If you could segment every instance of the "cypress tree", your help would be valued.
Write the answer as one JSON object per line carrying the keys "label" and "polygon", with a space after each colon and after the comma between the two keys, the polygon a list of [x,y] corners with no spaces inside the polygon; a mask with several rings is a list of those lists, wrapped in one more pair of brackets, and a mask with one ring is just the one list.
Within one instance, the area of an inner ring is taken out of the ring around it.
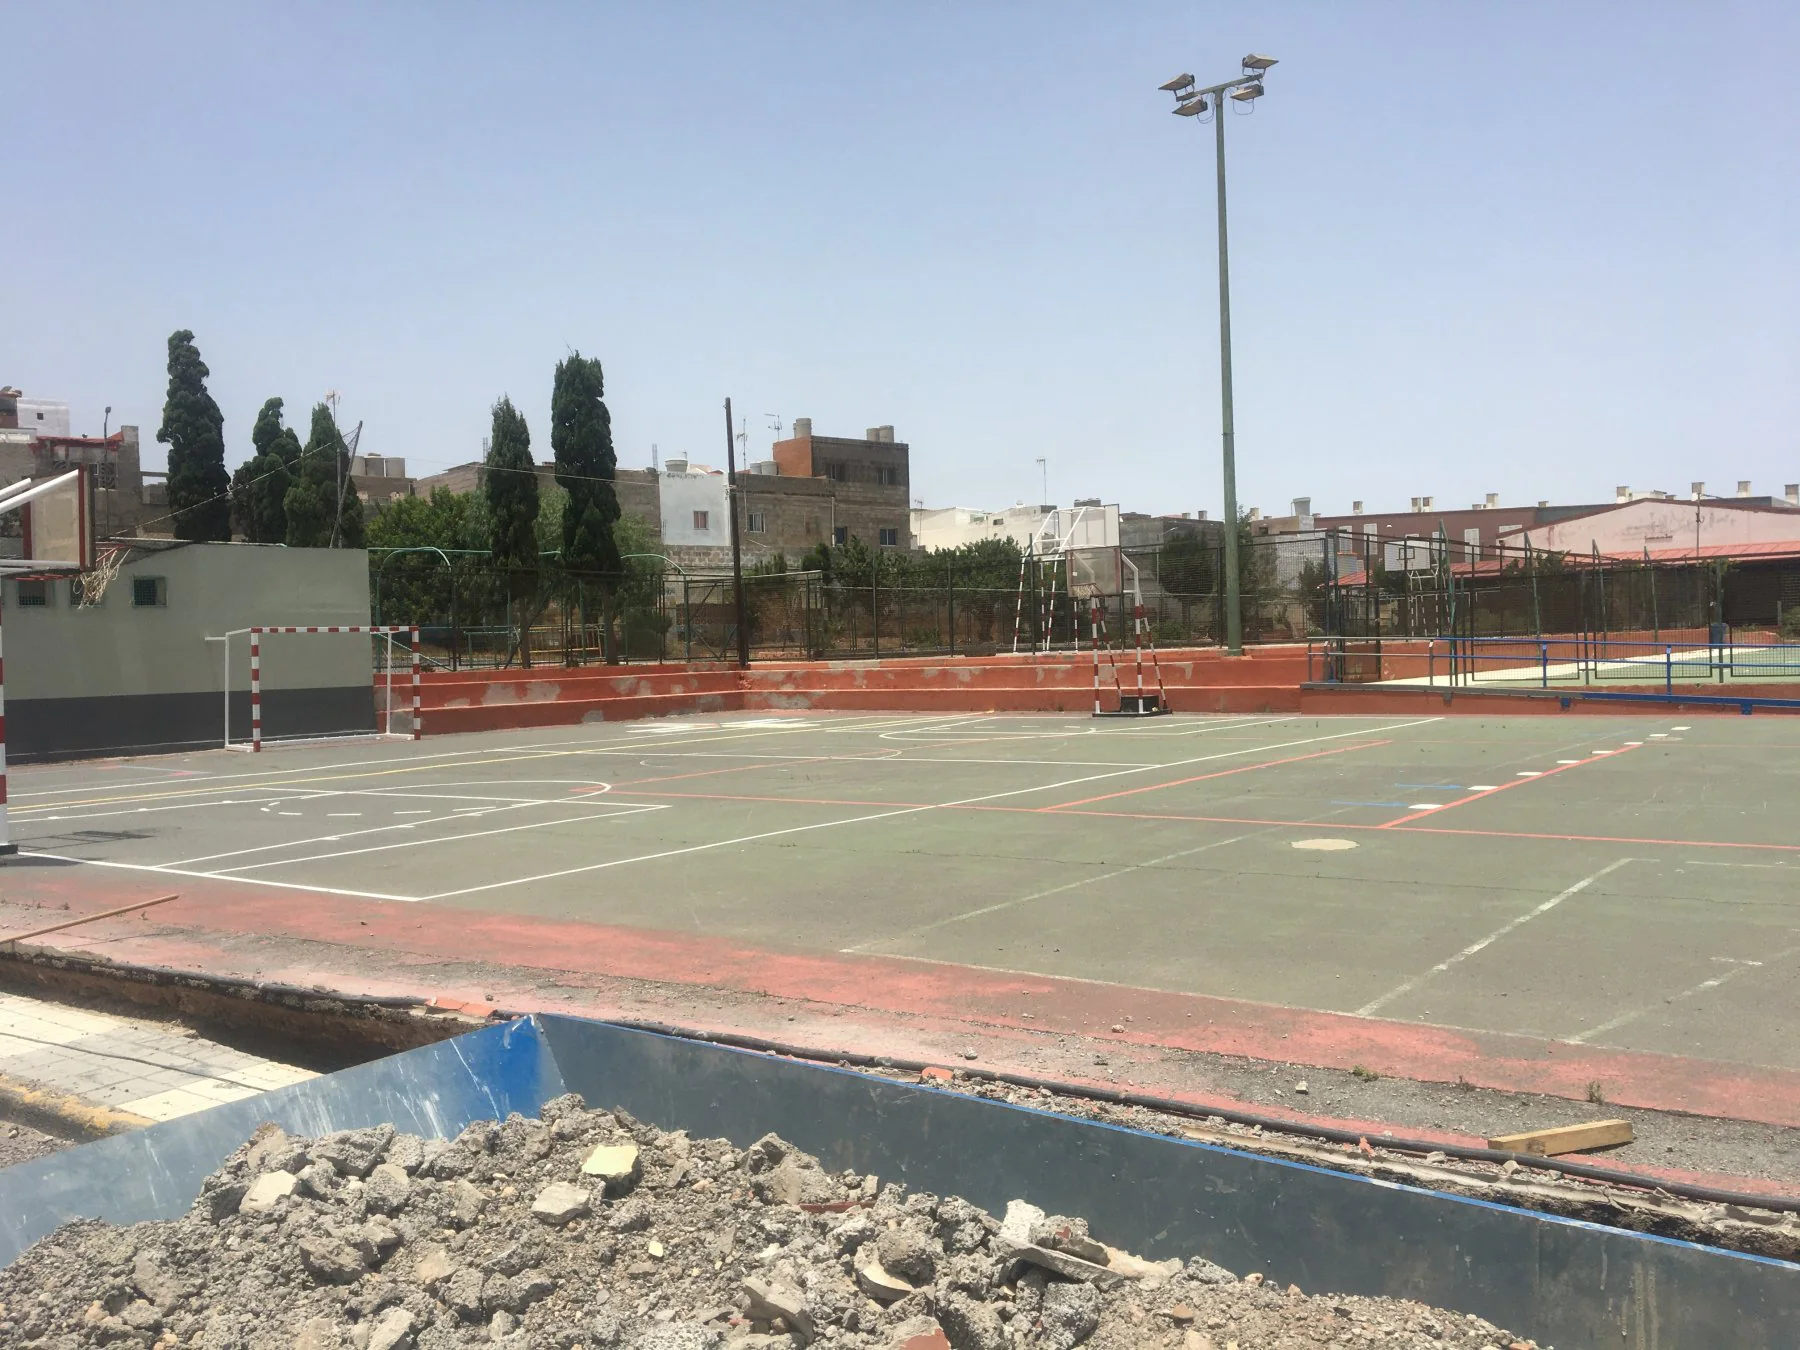
{"label": "cypress tree", "polygon": [[[539,560],[536,526],[539,504],[538,486],[526,420],[505,395],[493,405],[490,443],[483,480],[489,527],[489,550],[495,566],[506,573],[516,615],[528,605],[537,587]],[[530,666],[529,615],[518,620],[521,664]]]}
{"label": "cypress tree", "polygon": [[210,373],[194,343],[191,330],[178,330],[168,338],[168,390],[157,440],[169,446],[167,492],[175,537],[195,542],[228,541],[231,537],[231,482],[224,463],[223,416],[204,384]]}
{"label": "cypress tree", "polygon": [[301,446],[293,431],[282,424],[283,399],[277,397],[265,401],[251,433],[255,454],[239,468],[233,478],[232,491],[234,521],[239,532],[252,542],[278,543],[287,541],[287,529],[284,499],[293,481],[293,468],[301,455]]}

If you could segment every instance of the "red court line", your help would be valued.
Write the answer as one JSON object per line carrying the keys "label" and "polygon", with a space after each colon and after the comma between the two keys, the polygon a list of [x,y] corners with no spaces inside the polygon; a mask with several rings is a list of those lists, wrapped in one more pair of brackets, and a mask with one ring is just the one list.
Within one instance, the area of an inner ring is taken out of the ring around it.
{"label": "red court line", "polygon": [[1391,740],[1384,739],[1345,746],[1298,756],[1240,766],[1162,783],[1148,785],[1070,802],[1035,808],[1040,812],[1053,812],[1117,798],[1288,764],[1389,744]]}
{"label": "red court line", "polygon": [[638,791],[615,789],[609,796],[637,795],[661,798],[830,806],[862,807],[933,808],[938,804],[889,800],[825,799],[768,795],[740,794],[698,793],[674,791]]}
{"label": "red court line", "polygon": [[1624,844],[1646,844],[1673,847],[1726,848],[1800,852],[1800,844],[1606,836],[1533,832],[1515,832],[1449,828],[1439,829],[1427,826],[1404,826],[1401,833],[1423,833],[1578,842],[1597,842]]}
{"label": "red court line", "polygon": [[1513,781],[1485,791],[1475,793],[1430,809],[1416,812],[1396,819],[1378,827],[1384,829],[1396,828],[1423,817],[1440,815],[1442,811],[1471,802],[1484,799],[1513,788],[1523,786],[1574,768],[1578,768],[1601,760],[1614,758],[1636,747],[1626,746],[1603,755],[1596,754],[1572,764],[1560,766],[1537,772],[1532,778],[1516,777]]}
{"label": "red court line", "polygon": [[1424,833],[1510,839],[1657,845],[1671,847],[1742,849],[1800,852],[1800,844],[1592,835],[1419,826],[1391,826],[1314,819],[1309,821],[1172,814],[1070,810],[1057,814],[1135,820],[1207,823],[1295,828],[1327,833],[1346,831],[1384,831],[1394,827],[1398,833]]}
{"label": "red court line", "polygon": [[[1323,833],[1395,830],[1399,833],[1423,833],[1509,839],[1795,852],[1800,854],[1800,844],[1578,834],[1345,822],[1341,821],[1229,817],[1190,814],[1087,810],[1057,807],[1055,815],[1161,822],[1200,823],[1301,829]],[[1020,814],[1043,814],[1043,808],[971,803],[946,804],[887,800],[832,799],[726,794],[615,790],[610,796],[635,795],[686,799],[805,805],[998,812]]]}
{"label": "red court line", "polygon": [[[643,784],[658,783],[741,772],[751,769],[763,769],[781,766],[792,761],[784,761],[774,764],[762,761],[706,770],[633,780],[615,786],[615,791],[620,787],[628,788]],[[823,757],[810,757],[799,762],[810,763],[820,762]]]}

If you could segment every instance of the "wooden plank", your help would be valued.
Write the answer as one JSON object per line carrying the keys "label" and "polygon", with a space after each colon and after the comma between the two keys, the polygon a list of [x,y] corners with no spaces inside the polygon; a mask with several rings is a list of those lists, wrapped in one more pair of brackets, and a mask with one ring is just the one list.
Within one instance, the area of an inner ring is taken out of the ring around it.
{"label": "wooden plank", "polygon": [[1488,1139],[1488,1147],[1492,1149],[1551,1156],[1628,1143],[1634,1138],[1630,1121],[1615,1119],[1511,1134]]}

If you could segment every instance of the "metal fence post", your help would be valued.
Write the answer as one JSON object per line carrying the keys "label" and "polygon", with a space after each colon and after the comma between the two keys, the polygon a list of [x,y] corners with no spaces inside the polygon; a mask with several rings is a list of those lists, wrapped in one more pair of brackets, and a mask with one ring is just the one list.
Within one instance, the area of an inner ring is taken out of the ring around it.
{"label": "metal fence post", "polygon": [[1665,694],[1672,694],[1672,644],[1666,644],[1665,649]]}

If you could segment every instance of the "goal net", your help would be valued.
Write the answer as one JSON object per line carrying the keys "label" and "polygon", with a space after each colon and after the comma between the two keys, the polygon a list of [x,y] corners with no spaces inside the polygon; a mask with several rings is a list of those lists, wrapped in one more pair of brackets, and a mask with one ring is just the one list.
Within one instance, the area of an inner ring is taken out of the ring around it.
{"label": "goal net", "polygon": [[[419,631],[410,625],[342,625],[338,626],[255,626],[231,631],[215,639],[224,646],[223,742],[226,749],[260,753],[266,744],[296,745],[353,740],[388,739],[418,740],[422,734]],[[248,665],[248,710],[232,685],[233,646],[243,653]],[[328,655],[296,652],[294,647],[330,640],[341,646]],[[234,697],[240,706],[234,719]],[[234,740],[234,720],[240,736]]]}

